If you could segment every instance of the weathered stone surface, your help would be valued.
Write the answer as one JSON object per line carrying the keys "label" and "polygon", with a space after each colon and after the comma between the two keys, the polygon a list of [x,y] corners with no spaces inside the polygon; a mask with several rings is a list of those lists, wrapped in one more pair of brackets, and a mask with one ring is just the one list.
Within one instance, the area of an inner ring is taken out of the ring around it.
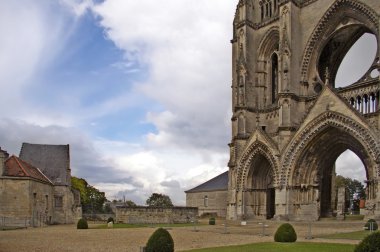
{"label": "weathered stone surface", "polygon": [[222,191],[218,191],[200,192],[186,193],[186,207],[197,207],[199,216],[201,216],[205,214],[209,214],[218,216],[222,217],[226,217],[227,194],[227,190]]}
{"label": "weathered stone surface", "polygon": [[336,197],[334,193],[335,161],[345,150],[350,149],[363,161],[367,176],[367,196],[369,205],[366,210],[366,216],[375,216],[380,214],[380,192],[379,187],[380,165],[380,104],[379,99],[380,77],[370,77],[372,70],[380,69],[379,61],[380,51],[367,73],[355,83],[348,83],[344,88],[335,88],[335,80],[339,66],[350,47],[366,32],[375,35],[380,47],[379,30],[380,1],[376,0],[361,1],[353,0],[276,1],[240,1],[236,9],[232,42],[232,101],[233,109],[229,167],[230,177],[228,195],[227,217],[231,219],[246,218],[269,218],[303,220],[316,220],[322,217],[332,217],[336,210],[335,205]]}
{"label": "weathered stone surface", "polygon": [[120,223],[141,224],[160,224],[183,223],[188,223],[196,219],[198,215],[198,208],[186,207],[160,208],[143,207],[116,207],[116,222]]}

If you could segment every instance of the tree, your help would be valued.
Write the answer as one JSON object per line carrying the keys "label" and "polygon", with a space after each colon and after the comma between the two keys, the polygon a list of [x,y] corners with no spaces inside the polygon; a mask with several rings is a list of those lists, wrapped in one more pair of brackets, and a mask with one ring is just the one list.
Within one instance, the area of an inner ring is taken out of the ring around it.
{"label": "tree", "polygon": [[173,207],[173,205],[171,199],[170,200],[169,196],[162,194],[154,193],[146,200],[146,204],[151,207]]}
{"label": "tree", "polygon": [[104,204],[107,200],[104,192],[100,192],[99,190],[92,186],[88,184],[86,180],[81,178],[77,178],[73,176],[71,179],[71,183],[73,188],[78,190],[80,192],[82,209],[84,213],[100,212],[104,212],[103,206]]}
{"label": "tree", "polygon": [[364,185],[358,181],[358,180],[345,177],[338,175],[335,180],[336,189],[340,187],[345,187],[348,191],[350,200],[351,199],[353,199],[355,194],[357,193],[358,199],[365,199],[366,196],[365,193]]}

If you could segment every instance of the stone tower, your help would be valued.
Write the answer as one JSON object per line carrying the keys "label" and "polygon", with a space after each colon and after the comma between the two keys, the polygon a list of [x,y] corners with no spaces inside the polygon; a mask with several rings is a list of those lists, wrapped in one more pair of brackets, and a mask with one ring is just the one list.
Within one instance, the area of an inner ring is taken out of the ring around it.
{"label": "stone tower", "polygon": [[[378,73],[380,69],[380,42],[379,31],[380,0],[239,0],[233,24],[232,53],[233,57],[232,72],[232,137],[230,150],[227,219],[250,218],[272,218],[296,220],[311,219],[330,216],[334,213],[333,185],[334,165],[337,158],[348,149],[354,152],[362,161],[365,167],[367,176],[367,216],[380,215],[380,111],[379,101],[380,79]],[[367,73],[358,81],[343,88],[335,88],[335,79],[340,64],[351,47],[365,32],[376,36],[378,45],[377,56]]]}

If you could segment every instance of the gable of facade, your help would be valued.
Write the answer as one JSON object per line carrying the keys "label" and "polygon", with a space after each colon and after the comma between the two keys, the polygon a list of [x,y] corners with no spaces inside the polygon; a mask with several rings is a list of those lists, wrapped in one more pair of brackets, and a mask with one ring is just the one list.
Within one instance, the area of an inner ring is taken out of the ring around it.
{"label": "gable of facade", "polygon": [[189,190],[185,191],[186,195],[186,207],[198,207],[198,216],[207,215],[213,215],[222,217],[226,217],[227,201],[228,179],[228,171],[227,171],[205,182],[200,185]]}
{"label": "gable of facade", "polygon": [[36,167],[39,167],[44,174],[56,185],[71,186],[70,156],[69,145],[49,145],[37,144],[23,143],[21,149],[20,154],[20,158],[31,164]]}

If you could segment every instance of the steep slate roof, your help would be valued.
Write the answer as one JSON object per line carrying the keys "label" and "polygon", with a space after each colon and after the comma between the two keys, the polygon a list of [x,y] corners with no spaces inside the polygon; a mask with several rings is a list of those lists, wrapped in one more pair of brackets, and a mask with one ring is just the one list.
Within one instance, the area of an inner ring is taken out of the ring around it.
{"label": "steep slate roof", "polygon": [[70,162],[69,145],[47,145],[37,144],[23,143],[20,153],[20,158],[25,161],[40,169],[55,185],[71,185],[70,166]]}
{"label": "steep slate roof", "polygon": [[5,176],[12,177],[26,177],[33,178],[37,180],[51,184],[53,183],[37,168],[31,165],[17,157],[13,155],[5,161],[5,167],[3,175]]}
{"label": "steep slate roof", "polygon": [[186,193],[203,192],[210,191],[214,191],[227,190],[228,188],[228,171],[225,172],[217,176],[198,186],[185,192]]}

